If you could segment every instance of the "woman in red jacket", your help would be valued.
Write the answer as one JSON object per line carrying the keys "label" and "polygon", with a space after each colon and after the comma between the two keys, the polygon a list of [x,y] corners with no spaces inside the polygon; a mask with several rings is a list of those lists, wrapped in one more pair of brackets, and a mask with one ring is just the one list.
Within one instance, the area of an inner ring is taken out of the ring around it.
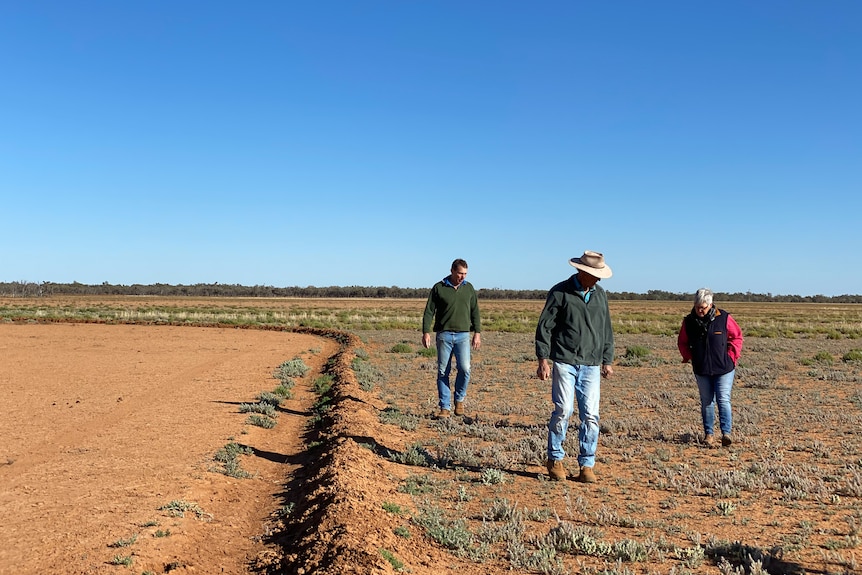
{"label": "woman in red jacket", "polygon": [[699,391],[705,444],[710,447],[715,446],[714,430],[716,402],[718,406],[720,429],[722,433],[721,445],[728,446],[732,444],[732,424],[731,393],[736,367],[742,350],[743,340],[741,329],[733,318],[724,310],[714,307],[712,290],[702,288],[696,292],[693,310],[683,320],[678,337],[678,347],[684,363],[691,362]]}

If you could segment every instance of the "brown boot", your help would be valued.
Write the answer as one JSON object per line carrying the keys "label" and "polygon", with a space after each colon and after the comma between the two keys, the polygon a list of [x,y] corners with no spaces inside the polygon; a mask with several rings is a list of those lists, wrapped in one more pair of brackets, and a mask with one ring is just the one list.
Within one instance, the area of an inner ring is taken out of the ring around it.
{"label": "brown boot", "polygon": [[463,402],[461,401],[455,401],[454,412],[455,416],[462,416],[464,415],[464,411]]}
{"label": "brown boot", "polygon": [[733,442],[732,438],[730,434],[723,434],[721,441],[722,446],[727,447],[731,446]]}
{"label": "brown boot", "polygon": [[581,467],[580,472],[578,477],[578,481],[584,483],[596,483],[597,479],[593,471],[593,467]]}
{"label": "brown boot", "polygon": [[450,410],[448,409],[440,409],[437,415],[438,420],[439,419],[443,419],[451,417],[450,416]]}
{"label": "brown boot", "polygon": [[551,480],[556,481],[561,481],[566,479],[566,471],[563,465],[561,460],[553,461],[549,459],[546,466]]}
{"label": "brown boot", "polygon": [[703,442],[706,447],[711,449],[715,447],[716,445],[714,434],[705,434]]}

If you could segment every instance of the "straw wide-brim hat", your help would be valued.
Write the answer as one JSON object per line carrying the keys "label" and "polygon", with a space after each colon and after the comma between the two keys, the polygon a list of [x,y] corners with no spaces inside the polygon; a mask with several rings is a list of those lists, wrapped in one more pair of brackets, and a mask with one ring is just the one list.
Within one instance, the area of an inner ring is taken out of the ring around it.
{"label": "straw wide-brim hat", "polygon": [[612,275],[612,269],[606,264],[602,253],[587,250],[581,257],[569,259],[569,264],[574,267],[598,278],[610,278]]}

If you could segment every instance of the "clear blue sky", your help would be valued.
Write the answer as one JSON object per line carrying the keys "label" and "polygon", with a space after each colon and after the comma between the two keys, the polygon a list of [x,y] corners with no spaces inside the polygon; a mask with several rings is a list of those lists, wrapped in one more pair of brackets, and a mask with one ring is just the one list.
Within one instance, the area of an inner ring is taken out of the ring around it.
{"label": "clear blue sky", "polygon": [[611,292],[659,290],[691,293],[701,286],[724,292],[820,295],[862,294],[862,33],[862,3],[855,0],[589,1],[176,1],[12,1],[0,5],[0,280],[131,284],[135,283],[427,287],[444,276],[456,256],[469,261],[471,282],[478,288],[545,289],[574,272],[566,261],[588,249],[602,251],[616,273],[602,284]]}

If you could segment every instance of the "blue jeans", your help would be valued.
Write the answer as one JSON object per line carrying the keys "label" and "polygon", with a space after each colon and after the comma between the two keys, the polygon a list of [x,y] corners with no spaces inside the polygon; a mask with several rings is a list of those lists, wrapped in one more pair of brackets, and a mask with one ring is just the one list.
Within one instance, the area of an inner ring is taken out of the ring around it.
{"label": "blue jeans", "polygon": [[732,427],[731,392],[735,373],[735,369],[728,373],[717,376],[708,376],[695,374],[700,397],[702,422],[706,434],[714,434],[715,408],[717,402],[719,415],[719,424],[722,434],[730,434]]}
{"label": "blue jeans", "polygon": [[578,434],[579,443],[578,464],[582,467],[594,467],[599,434],[599,414],[601,371],[601,366],[571,365],[559,362],[553,362],[552,379],[552,399],[554,407],[548,426],[548,459],[554,461],[563,459],[566,455],[563,446],[566,436],[570,418],[573,413],[576,399],[580,423]]}
{"label": "blue jeans", "polygon": [[453,355],[457,363],[457,374],[455,380],[454,399],[458,402],[464,401],[470,378],[470,355],[471,337],[470,332],[454,332],[445,331],[436,333],[437,357],[437,382],[439,405],[441,409],[451,409],[450,375]]}

